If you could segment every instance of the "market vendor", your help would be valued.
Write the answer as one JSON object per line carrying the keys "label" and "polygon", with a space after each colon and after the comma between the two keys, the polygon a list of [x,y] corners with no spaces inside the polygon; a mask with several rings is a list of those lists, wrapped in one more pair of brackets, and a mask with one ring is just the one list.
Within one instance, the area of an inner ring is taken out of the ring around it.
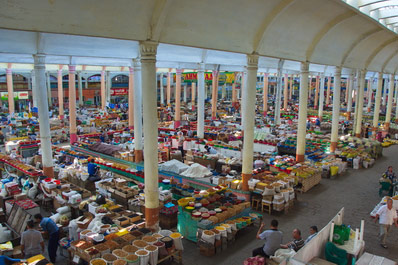
{"label": "market vendor", "polygon": [[89,159],[87,167],[88,169],[88,173],[90,177],[92,176],[96,176],[98,172],[98,167],[94,162],[93,164],[94,160],[95,159]]}
{"label": "market vendor", "polygon": [[383,178],[386,178],[390,180],[392,182],[390,183],[394,183],[398,180],[397,179],[395,175],[395,172],[393,172],[393,167],[391,166],[389,166],[386,172],[383,174]]}
{"label": "market vendor", "polygon": [[204,149],[205,147],[206,150],[208,154],[217,154],[217,152],[213,147],[206,145],[205,145]]}
{"label": "market vendor", "polygon": [[270,229],[263,231],[265,225],[266,224],[262,223],[257,233],[256,238],[261,240],[265,240],[265,242],[263,246],[252,251],[252,256],[254,257],[259,255],[268,258],[274,254],[277,249],[279,249],[280,245],[282,242],[283,233],[282,232],[278,230],[278,221],[274,219],[275,220],[272,220],[270,225]]}
{"label": "market vendor", "polygon": [[59,229],[57,225],[52,219],[47,217],[43,218],[41,214],[35,214],[34,217],[35,221],[40,224],[41,228],[46,232],[49,234],[48,248],[48,252],[49,256],[51,262],[54,263],[56,262],[56,255],[58,246],[59,236]]}

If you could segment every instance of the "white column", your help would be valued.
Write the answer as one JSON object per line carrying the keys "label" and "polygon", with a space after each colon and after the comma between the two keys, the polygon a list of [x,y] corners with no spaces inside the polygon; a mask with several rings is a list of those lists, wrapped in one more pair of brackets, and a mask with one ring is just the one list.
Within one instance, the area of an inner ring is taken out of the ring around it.
{"label": "white column", "polygon": [[246,99],[247,97],[246,91],[247,89],[247,73],[245,70],[243,73],[242,71],[241,84],[241,91],[240,89],[241,95],[241,125],[244,132],[245,128],[245,120],[247,116],[245,115],[246,107],[245,105],[247,101]]}
{"label": "white column", "polygon": [[204,128],[205,108],[205,76],[204,78],[205,64],[200,62],[197,77],[198,75],[198,87],[197,91],[198,95],[197,106],[198,106],[197,111],[197,134],[198,138],[203,139],[204,137]]}
{"label": "white column", "polygon": [[187,84],[184,84],[183,95],[183,99],[184,103],[187,103]]}
{"label": "white column", "polygon": [[159,74],[160,90],[160,101],[161,105],[165,106],[164,88],[163,79],[163,73],[161,73]]}
{"label": "white column", "polygon": [[327,107],[329,105],[330,101],[330,95],[331,85],[331,81],[332,77],[330,76],[328,77],[327,88],[326,103]]}
{"label": "white column", "polygon": [[51,86],[50,78],[50,74],[48,71],[46,74],[46,82],[47,92],[48,102],[48,106],[51,106],[52,104]]}
{"label": "white column", "polygon": [[363,113],[364,99],[364,92],[365,82],[366,72],[365,70],[361,70],[359,83],[360,83],[358,94],[358,99],[357,106],[358,104],[357,113],[357,118],[355,134],[357,138],[361,136],[362,122]]}
{"label": "white column", "polygon": [[84,101],[83,96],[82,79],[82,75],[80,71],[78,73],[77,71],[78,81],[78,89],[79,103],[79,107],[83,107]]}
{"label": "white column", "polygon": [[275,120],[275,125],[279,125],[281,124],[280,117],[281,104],[282,90],[282,73],[284,61],[283,59],[280,59],[278,65],[277,85],[276,97],[275,102],[275,114],[274,118]]}
{"label": "white column", "polygon": [[368,98],[367,107],[367,111],[370,112],[371,107],[372,103],[373,87],[372,89],[373,85],[373,78],[370,77],[369,79],[368,86]]}
{"label": "white column", "polygon": [[222,96],[220,97],[223,99],[227,98],[226,97],[226,84],[225,82],[221,89]]}
{"label": "white column", "polygon": [[263,78],[263,114],[265,118],[267,116],[268,106],[268,73],[264,73]]}
{"label": "white column", "polygon": [[159,199],[158,176],[158,135],[157,102],[156,65],[156,54],[158,44],[153,42],[140,42],[141,63],[142,71],[143,112],[144,120],[144,131],[145,135],[144,142],[144,161],[145,183],[145,212],[146,226],[150,228],[159,229]]}
{"label": "white column", "polygon": [[167,105],[170,106],[171,104],[171,77],[172,79],[171,74],[171,68],[169,68],[169,70],[167,74]]}
{"label": "white column", "polygon": [[[62,121],[64,118],[64,99],[63,82],[62,65],[59,65],[59,69],[57,74],[58,92],[59,117]],[[32,92],[33,90],[33,84],[32,86]],[[33,83],[33,78],[32,81]]]}
{"label": "white column", "polygon": [[191,108],[193,112],[195,109],[196,93],[196,83],[192,81],[191,86],[191,106],[192,104]]}
{"label": "white column", "polygon": [[129,82],[128,101],[128,115],[129,127],[130,129],[134,128],[134,69],[133,67],[129,67]]}
{"label": "white column", "polygon": [[299,98],[299,103],[298,126],[297,135],[296,158],[296,162],[303,162],[305,157],[306,133],[307,110],[308,100],[308,89],[309,81],[308,83],[309,66],[309,62],[301,62],[301,75],[300,79]]}
{"label": "white column", "polygon": [[34,68],[36,79],[36,90],[38,105],[38,111],[41,147],[42,153],[42,160],[44,175],[48,177],[54,177],[53,166],[53,162],[51,141],[51,137],[49,119],[49,112],[47,90],[46,85],[45,62],[45,56],[41,54],[36,54],[38,55],[34,55]]}
{"label": "white column", "polygon": [[396,79],[395,81],[395,102],[396,106],[395,115],[395,123],[398,123],[398,87],[397,87],[398,85]]}
{"label": "white column", "polygon": [[376,135],[376,134],[378,127],[379,117],[381,101],[382,88],[383,82],[383,73],[379,72],[378,77],[377,84],[377,88],[376,93],[374,110],[373,125],[373,135],[372,133],[373,139]]}
{"label": "white column", "polygon": [[112,82],[111,75],[109,71],[107,71],[106,74],[106,101],[110,103],[111,101],[111,92]]}
{"label": "white column", "polygon": [[341,72],[341,67],[337,66],[335,72],[333,91],[333,105],[332,120],[331,141],[330,152],[333,153],[336,151],[338,139],[339,120],[340,112],[340,104]]}
{"label": "white column", "polygon": [[[134,136],[135,152],[135,156],[136,162],[142,162],[142,152],[143,148],[142,141],[142,94],[141,69],[141,62],[137,59],[133,60],[134,68],[134,95],[133,99],[134,113]],[[156,93],[152,95],[155,98]],[[157,127],[157,122],[156,125]]]}
{"label": "white column", "polygon": [[35,71],[33,70],[31,75],[32,77],[32,93],[33,103],[33,107],[38,107],[37,89],[36,78]]}
{"label": "white column", "polygon": [[382,104],[384,106],[386,105],[387,91],[388,85],[388,81],[387,77],[384,81],[384,87],[383,91]]}
{"label": "white column", "polygon": [[251,54],[253,55],[247,55],[247,83],[245,96],[243,100],[246,101],[244,105],[245,107],[244,132],[243,148],[242,165],[242,189],[245,191],[249,191],[248,182],[252,176],[253,166],[253,156],[254,134],[254,128],[256,97],[257,70],[258,68],[258,55]]}
{"label": "white column", "polygon": [[392,74],[391,73],[390,78],[388,97],[387,107],[385,124],[385,128],[388,132],[390,126],[391,116],[393,104],[394,85],[394,75]]}
{"label": "white column", "polygon": [[319,99],[319,103],[318,116],[321,121],[322,119],[323,114],[324,98],[324,93],[325,81],[325,77],[323,73],[320,77],[320,82]]}
{"label": "white column", "polygon": [[35,84],[33,84],[36,88],[37,103],[38,111],[40,135],[42,154],[43,169],[46,176],[52,177],[54,176],[53,171],[52,151],[51,144],[50,126],[49,124],[48,101],[46,80],[45,65],[45,56],[41,54],[36,54],[38,55],[34,55],[34,66]]}

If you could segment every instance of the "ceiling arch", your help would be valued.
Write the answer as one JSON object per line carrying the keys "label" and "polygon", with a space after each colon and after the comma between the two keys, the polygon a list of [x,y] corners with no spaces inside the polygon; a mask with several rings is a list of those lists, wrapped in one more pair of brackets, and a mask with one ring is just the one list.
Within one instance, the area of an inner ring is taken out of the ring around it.
{"label": "ceiling arch", "polygon": [[371,63],[375,58],[381,51],[383,49],[387,46],[393,43],[398,41],[398,37],[394,37],[384,42],[378,46],[377,47],[368,58],[365,63],[364,68],[367,69]]}

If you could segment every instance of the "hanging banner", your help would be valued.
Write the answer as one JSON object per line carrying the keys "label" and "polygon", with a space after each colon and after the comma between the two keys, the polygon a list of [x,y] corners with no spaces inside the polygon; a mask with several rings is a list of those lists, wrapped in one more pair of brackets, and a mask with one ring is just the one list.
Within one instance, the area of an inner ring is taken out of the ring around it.
{"label": "hanging banner", "polygon": [[111,88],[111,96],[115,96],[128,95],[128,88]]}
{"label": "hanging banner", "polygon": [[[223,85],[227,83],[231,84],[235,82],[235,76],[234,72],[221,72],[219,75],[219,85]],[[188,83],[197,82],[197,72],[183,72],[181,77],[182,81],[182,83]],[[205,72],[205,82],[207,83],[211,83],[212,81],[213,76],[212,72]],[[174,82],[176,77],[174,73]]]}

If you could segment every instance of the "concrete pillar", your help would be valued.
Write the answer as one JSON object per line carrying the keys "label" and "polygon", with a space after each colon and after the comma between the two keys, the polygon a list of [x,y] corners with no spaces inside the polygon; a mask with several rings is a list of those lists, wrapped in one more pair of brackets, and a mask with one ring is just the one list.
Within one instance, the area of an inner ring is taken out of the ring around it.
{"label": "concrete pillar", "polygon": [[304,161],[305,157],[306,133],[307,109],[308,101],[308,86],[309,62],[302,62],[301,65],[300,87],[299,90],[299,106],[298,123],[297,136],[296,157],[296,161],[300,163]]}
{"label": "concrete pillar", "polygon": [[357,106],[358,104],[357,113],[357,118],[355,134],[356,137],[361,137],[362,123],[363,112],[364,102],[364,92],[365,82],[366,72],[365,70],[361,70],[359,83],[360,83],[358,94],[358,99]]}
{"label": "concrete pillar", "polygon": [[101,77],[100,81],[101,87],[101,106],[102,110],[105,110],[106,108],[106,99],[105,82],[105,67],[103,67],[101,73]]}
{"label": "concrete pillar", "polygon": [[308,92],[308,98],[311,99],[312,97],[312,77],[310,74],[308,80],[309,81]]}
{"label": "concrete pillar", "polygon": [[346,119],[349,120],[351,119],[352,103],[352,98],[354,83],[354,72],[352,72],[349,79],[349,84],[347,89],[348,91],[347,108],[347,115]]}
{"label": "concrete pillar", "polygon": [[375,138],[378,127],[379,118],[381,99],[382,88],[383,82],[383,73],[380,72],[378,75],[377,88],[376,93],[374,110],[373,123],[373,131],[372,135],[374,139]]}
{"label": "concrete pillar", "polygon": [[[364,95],[365,95],[367,99],[366,104],[368,112],[369,112],[370,108],[372,93],[371,86],[372,82],[372,78],[370,76],[367,83],[367,89],[366,94],[364,91]],[[365,101],[364,102],[365,104]]]}
{"label": "concrete pillar", "polygon": [[68,65],[69,73],[69,110],[70,130],[70,143],[73,144],[77,141],[76,117],[76,79],[75,81],[76,67],[73,65]]}
{"label": "concrete pillar", "polygon": [[8,106],[9,114],[12,115],[15,111],[14,91],[13,86],[13,82],[12,73],[11,64],[8,64],[8,68],[6,70],[6,77],[8,96]]}
{"label": "concrete pillar", "polygon": [[182,69],[176,69],[176,83],[175,106],[175,117],[174,128],[178,128],[180,126],[181,116],[181,75],[183,71]]}
{"label": "concrete pillar", "polygon": [[242,188],[245,192],[249,190],[248,182],[252,176],[253,166],[253,156],[254,134],[254,128],[256,97],[257,70],[258,68],[258,55],[251,54],[253,55],[247,55],[247,84],[245,97],[242,99],[246,101],[244,105],[246,109],[244,112],[246,116],[244,120],[244,129],[245,127],[243,144],[242,167]]}
{"label": "concrete pillar", "polygon": [[373,91],[372,86],[373,88],[373,78],[369,78],[368,85],[368,94],[367,111],[369,112],[371,111],[372,99]]}
{"label": "concrete pillar", "polygon": [[222,99],[226,99],[226,84],[225,82],[221,89],[222,96],[221,97]]}
{"label": "concrete pillar", "polygon": [[217,109],[218,91],[218,71],[214,70],[213,69],[212,76],[212,118],[214,121],[217,117],[216,118]]}
{"label": "concrete pillar", "polygon": [[292,98],[293,92],[293,84],[294,76],[293,73],[290,77],[289,90],[289,100],[293,99]]}
{"label": "concrete pillar", "polygon": [[52,104],[51,86],[50,77],[50,72],[48,72],[44,75],[46,75],[46,82],[47,94],[48,102],[48,106],[51,106]]}
{"label": "concrete pillar", "polygon": [[244,70],[241,75],[241,86],[239,92],[239,96],[241,99],[241,113],[240,111],[241,117],[241,125],[243,130],[245,129],[244,126],[245,125],[244,120],[246,118],[245,111],[246,107],[245,106],[246,102],[244,99],[246,96],[246,88],[247,74]]}
{"label": "concrete pillar", "polygon": [[38,98],[37,94],[36,90],[37,92],[36,77],[34,69],[31,74],[32,78],[32,93],[33,103],[33,107],[38,107]]}
{"label": "concrete pillar", "polygon": [[159,74],[160,90],[160,104],[163,106],[165,106],[164,88],[163,79],[163,73],[161,73]]}
{"label": "concrete pillar", "polygon": [[398,89],[397,85],[398,85],[396,81],[395,82],[395,100],[396,104],[395,115],[395,123],[398,124]]}
{"label": "concrete pillar", "polygon": [[169,72],[167,74],[167,105],[170,106],[171,106],[171,68],[169,68]]}
{"label": "concrete pillar", "polygon": [[268,73],[264,73],[263,92],[263,111],[264,117],[267,116],[268,106]]}
{"label": "concrete pillar", "polygon": [[320,78],[317,74],[316,78],[315,89],[315,94],[314,107],[315,111],[317,109],[319,105],[318,106],[319,96],[319,86],[320,82],[319,81]]}
{"label": "concrete pillar", "polygon": [[58,90],[58,94],[59,112],[59,117],[62,121],[64,118],[64,97],[63,84],[62,65],[59,65],[58,76],[57,74]]}
{"label": "concrete pillar", "polygon": [[156,61],[157,43],[151,42],[140,42],[141,61],[142,71],[143,102],[144,130],[145,135],[144,142],[144,150],[145,148],[144,159],[145,187],[145,211],[146,227],[157,230],[159,229],[159,200],[158,177],[158,136],[157,101],[157,97],[153,95],[157,95],[156,72]]}
{"label": "concrete pillar", "polygon": [[357,70],[357,76],[356,80],[355,91],[354,90],[355,97],[353,98],[355,103],[354,119],[353,126],[353,135],[355,135],[356,128],[358,119],[358,108],[360,85],[360,72],[361,71]]}
{"label": "concrete pillar", "polygon": [[83,107],[84,103],[83,94],[82,75],[80,71],[77,72],[78,82],[78,92],[79,102],[79,106],[80,108]]}
{"label": "concrete pillar", "polygon": [[[138,163],[142,162],[143,158],[143,153],[142,134],[143,136],[142,127],[143,118],[142,113],[142,107],[143,101],[142,95],[143,91],[141,79],[141,64],[139,59],[133,60],[134,71],[134,75],[133,80],[134,78],[133,86],[134,86],[133,90],[134,92],[133,96],[134,116],[134,134],[135,156],[135,162]],[[151,96],[155,98],[156,92]],[[157,122],[156,125],[154,124],[153,126],[157,126]],[[157,128],[156,131],[157,133]]]}
{"label": "concrete pillar", "polygon": [[186,103],[187,101],[187,86],[188,85],[184,84],[183,91],[183,102]]}
{"label": "concrete pillar", "polygon": [[330,75],[328,78],[327,87],[326,101],[325,103],[327,107],[330,103],[330,97],[331,85],[331,81],[332,77]]}
{"label": "concrete pillar", "polygon": [[390,76],[389,90],[388,95],[387,109],[386,114],[385,126],[385,130],[387,130],[388,131],[390,127],[391,117],[392,110],[393,106],[393,102],[394,86],[394,76],[392,73]]}
{"label": "concrete pillar", "polygon": [[284,110],[287,110],[288,104],[288,81],[289,83],[288,78],[288,74],[285,74],[284,79],[284,94],[283,92],[284,98]]}
{"label": "concrete pillar", "polygon": [[37,89],[36,92],[38,96],[38,114],[39,122],[40,136],[42,155],[42,160],[43,170],[44,176],[50,177],[54,177],[53,162],[51,139],[50,125],[49,120],[49,111],[47,91],[46,81],[45,64],[45,56],[41,54],[33,55],[34,59],[34,68],[36,79],[36,85]]}
{"label": "concrete pillar", "polygon": [[320,88],[319,93],[319,100],[318,117],[321,121],[323,116],[324,98],[324,93],[325,81],[325,77],[323,74],[320,76],[320,80],[319,84]]}
{"label": "concrete pillar", "polygon": [[191,99],[192,111],[196,110],[195,109],[196,93],[196,83],[194,82],[192,82],[191,87]]}
{"label": "concrete pillar", "polygon": [[275,114],[274,118],[275,122],[275,125],[279,125],[281,124],[280,117],[281,104],[282,88],[282,73],[284,61],[283,59],[280,59],[278,65],[277,85],[276,97],[275,102]]}
{"label": "concrete pillar", "polygon": [[89,82],[88,81],[89,75],[88,75],[84,78],[86,78],[85,81],[85,88],[88,89],[89,87]]}
{"label": "concrete pillar", "polygon": [[133,67],[129,67],[129,83],[128,88],[129,86],[128,97],[128,116],[129,128],[132,129],[134,128],[134,69]]}
{"label": "concrete pillar", "polygon": [[197,77],[198,79],[198,101],[197,106],[198,104],[197,111],[197,135],[199,139],[203,139],[204,137],[204,128],[205,108],[205,78],[204,73],[205,69],[205,65],[204,63],[200,63],[199,65]]}
{"label": "concrete pillar", "polygon": [[385,79],[384,82],[383,94],[382,99],[382,106],[385,106],[386,104],[387,93],[388,83],[388,79]]}
{"label": "concrete pillar", "polygon": [[112,81],[111,74],[108,70],[106,73],[106,79],[105,77],[106,85],[106,102],[109,103],[111,102],[111,93]]}
{"label": "concrete pillar", "polygon": [[232,102],[233,104],[237,102],[237,92],[236,85],[238,77],[238,76],[235,72],[234,75],[234,81],[232,85]]}
{"label": "concrete pillar", "polygon": [[340,111],[340,101],[341,71],[341,67],[337,66],[335,72],[334,81],[333,102],[332,122],[331,139],[330,152],[333,153],[336,151],[338,140],[339,121]]}

